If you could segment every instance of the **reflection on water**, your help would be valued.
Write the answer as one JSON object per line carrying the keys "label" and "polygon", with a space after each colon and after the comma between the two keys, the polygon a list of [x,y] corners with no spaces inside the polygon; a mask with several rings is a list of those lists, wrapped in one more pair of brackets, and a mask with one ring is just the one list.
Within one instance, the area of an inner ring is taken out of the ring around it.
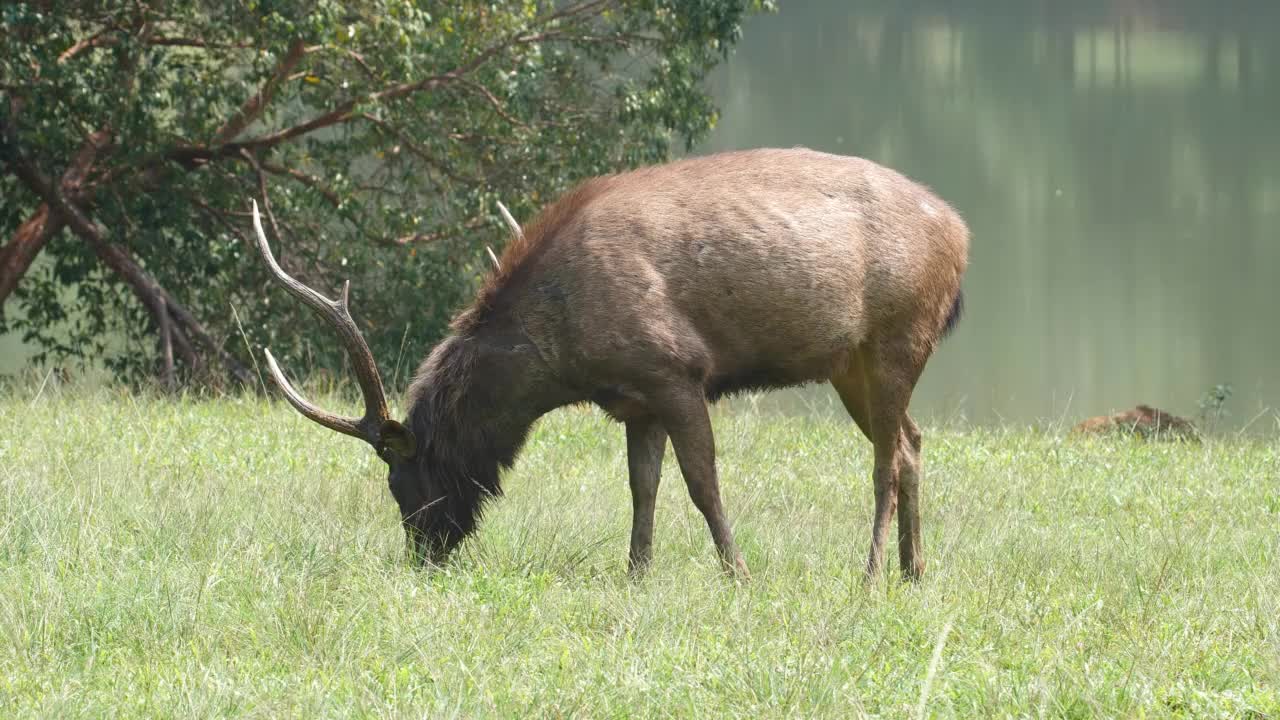
{"label": "reflection on water", "polygon": [[[1144,402],[1192,415],[1202,394],[1216,383],[1232,383],[1236,393],[1227,406],[1239,424],[1280,403],[1280,167],[1280,4],[1267,0],[1218,3],[1122,0],[1072,2],[828,0],[783,4],[779,14],[752,19],[736,54],[714,79],[723,114],[718,130],[699,152],[757,146],[802,146],[864,156],[890,165],[933,187],[966,216],[974,237],[966,284],[967,314],[958,331],[934,357],[913,403],[918,415],[978,421],[1069,419]],[[831,407],[831,393],[824,389],[783,400],[795,407]]]}

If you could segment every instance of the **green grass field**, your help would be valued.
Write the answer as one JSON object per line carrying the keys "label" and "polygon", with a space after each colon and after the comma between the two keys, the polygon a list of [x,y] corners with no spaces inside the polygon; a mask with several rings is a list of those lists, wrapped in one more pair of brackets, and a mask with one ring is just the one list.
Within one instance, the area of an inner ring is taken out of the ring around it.
{"label": "green grass field", "polygon": [[480,530],[447,569],[429,572],[409,567],[381,462],[364,446],[311,425],[284,405],[251,398],[196,402],[138,398],[112,391],[45,390],[37,399],[35,388],[8,389],[0,399],[0,717],[462,717],[525,716],[842,717],[1280,717],[1280,440],[1222,440],[1194,446],[1067,438],[1055,430],[926,429],[924,515],[928,576],[919,585],[861,583],[871,515],[870,448],[849,422],[717,413],[722,492],[755,579],[741,587],[719,573],[705,525],[690,504],[674,462],[668,462],[660,496],[653,572],[637,584],[624,573],[630,514],[622,429],[592,410],[565,410],[543,419]]}

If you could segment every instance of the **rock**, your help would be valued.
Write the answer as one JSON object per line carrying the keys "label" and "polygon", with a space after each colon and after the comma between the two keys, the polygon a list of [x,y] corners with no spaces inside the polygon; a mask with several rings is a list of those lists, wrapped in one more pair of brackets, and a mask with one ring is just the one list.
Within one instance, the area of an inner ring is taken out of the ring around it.
{"label": "rock", "polygon": [[1176,440],[1198,442],[1201,434],[1190,421],[1147,405],[1139,405],[1133,409],[1109,415],[1099,416],[1082,421],[1074,427],[1073,432],[1085,434],[1132,434],[1144,439],[1161,440]]}

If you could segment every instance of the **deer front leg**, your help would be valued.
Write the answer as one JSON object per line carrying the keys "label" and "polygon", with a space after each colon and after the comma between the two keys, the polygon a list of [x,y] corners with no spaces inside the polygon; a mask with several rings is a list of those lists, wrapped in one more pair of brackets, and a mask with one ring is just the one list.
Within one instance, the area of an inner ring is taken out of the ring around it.
{"label": "deer front leg", "polygon": [[631,421],[626,423],[629,482],[631,488],[633,508],[633,520],[628,567],[629,573],[634,577],[642,577],[651,562],[655,506],[667,436],[665,429],[654,417]]}
{"label": "deer front leg", "polygon": [[713,433],[706,404],[700,388],[692,388],[685,392],[668,396],[661,407],[661,418],[668,432],[692,501],[705,518],[724,570],[743,579],[749,579],[749,572],[733,538],[721,501],[718,484]]}

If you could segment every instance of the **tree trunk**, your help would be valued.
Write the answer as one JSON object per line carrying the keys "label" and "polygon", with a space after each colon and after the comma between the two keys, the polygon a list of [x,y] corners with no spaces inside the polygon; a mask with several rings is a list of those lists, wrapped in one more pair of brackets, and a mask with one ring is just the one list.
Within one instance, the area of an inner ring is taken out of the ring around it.
{"label": "tree trunk", "polygon": [[173,392],[176,388],[176,379],[174,359],[174,348],[172,326],[166,303],[161,299],[159,304],[161,311],[158,318],[160,323],[159,332],[160,336],[161,372],[162,383],[166,391]]}
{"label": "tree trunk", "polygon": [[47,243],[63,229],[64,225],[60,218],[50,213],[48,205],[42,203],[32,215],[21,224],[8,243],[0,251],[0,308],[2,306],[30,267],[35,258]]}
{"label": "tree trunk", "polygon": [[[45,245],[65,227],[65,222],[59,214],[51,211],[46,201],[22,224],[6,246],[0,249],[0,306],[2,306]],[[111,144],[111,133],[107,128],[93,132],[85,141],[60,180],[63,193],[71,197],[73,202],[79,202],[88,176],[93,167],[99,153]]]}

